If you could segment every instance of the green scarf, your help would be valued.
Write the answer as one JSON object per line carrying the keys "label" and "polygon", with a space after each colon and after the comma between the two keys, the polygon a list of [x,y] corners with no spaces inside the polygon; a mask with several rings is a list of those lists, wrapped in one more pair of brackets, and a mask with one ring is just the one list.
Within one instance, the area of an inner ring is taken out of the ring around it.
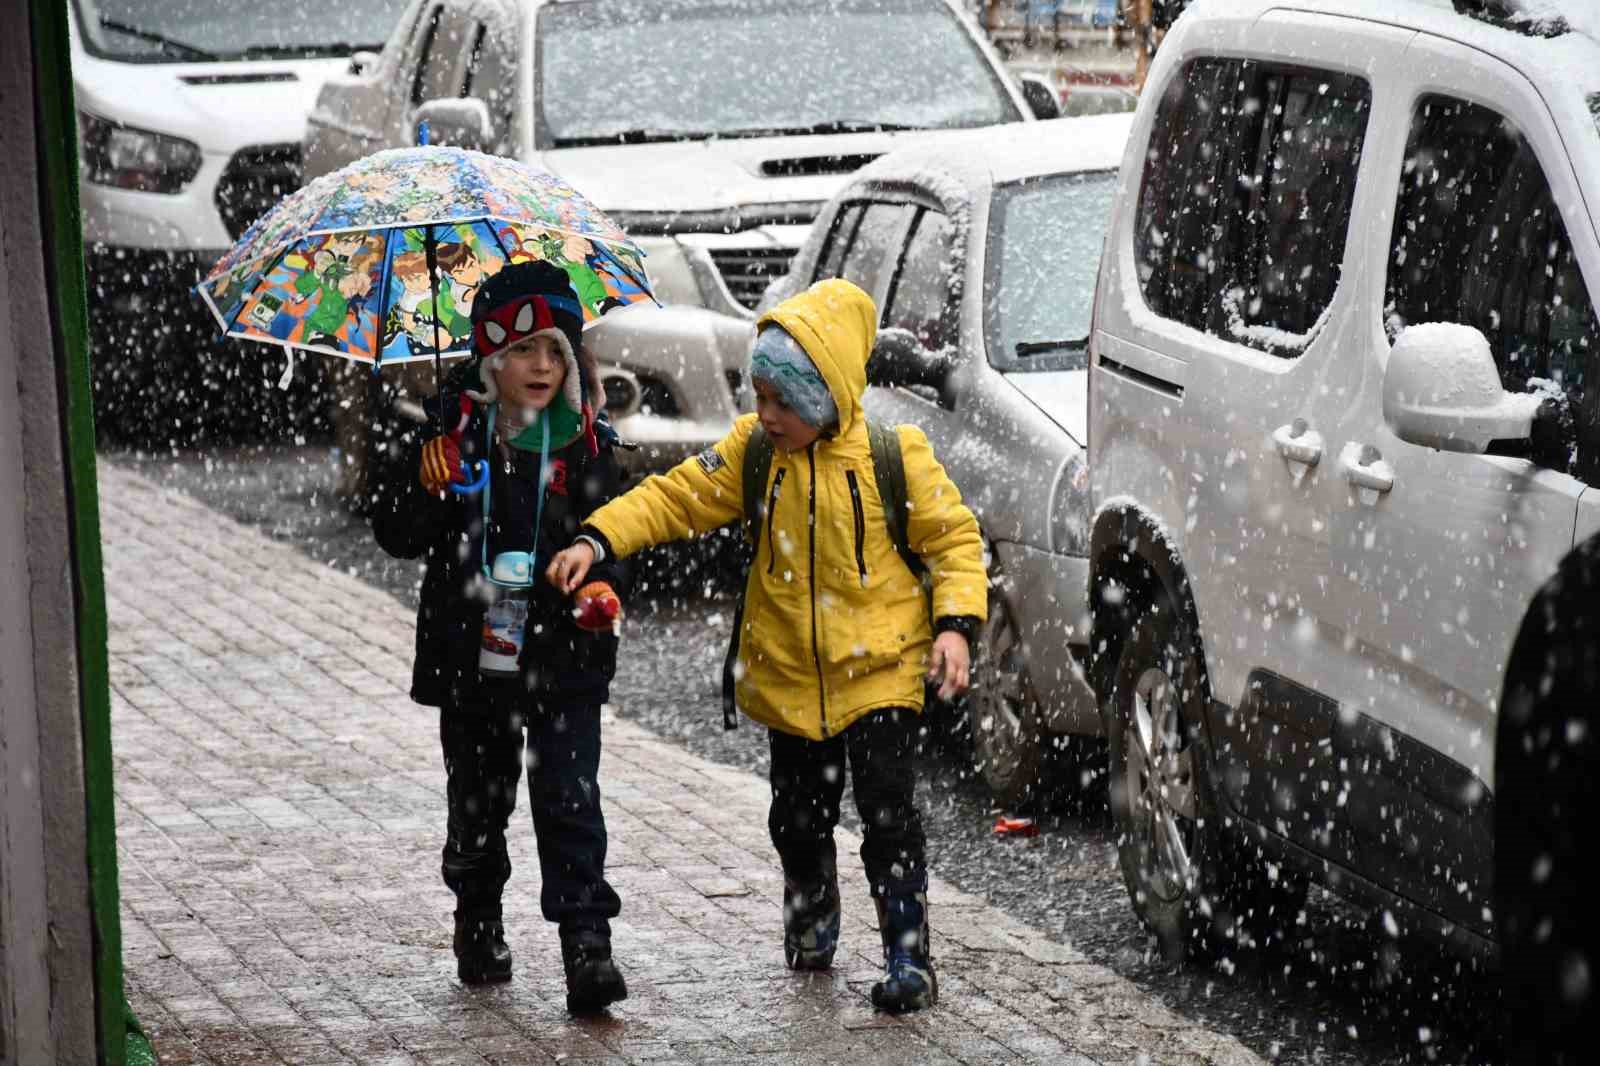
{"label": "green scarf", "polygon": [[583,420],[581,414],[573,411],[562,393],[558,393],[552,403],[545,408],[538,417],[510,441],[511,446],[524,451],[536,453],[540,452],[543,434],[540,420],[549,418],[551,449],[563,448],[579,437],[583,430]]}

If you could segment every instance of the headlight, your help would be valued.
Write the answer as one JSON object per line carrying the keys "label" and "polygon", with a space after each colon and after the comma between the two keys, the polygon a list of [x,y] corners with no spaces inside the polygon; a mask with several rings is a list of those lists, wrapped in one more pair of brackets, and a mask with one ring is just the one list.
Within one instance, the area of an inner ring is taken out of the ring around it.
{"label": "headlight", "polygon": [[1088,555],[1091,517],[1089,489],[1089,470],[1082,452],[1078,452],[1066,461],[1057,475],[1052,493],[1050,517],[1052,549],[1055,553],[1083,557]]}
{"label": "headlight", "polygon": [[82,175],[90,182],[119,188],[168,194],[178,192],[198,175],[202,160],[200,148],[187,140],[123,125],[81,112],[78,117],[82,148]]}

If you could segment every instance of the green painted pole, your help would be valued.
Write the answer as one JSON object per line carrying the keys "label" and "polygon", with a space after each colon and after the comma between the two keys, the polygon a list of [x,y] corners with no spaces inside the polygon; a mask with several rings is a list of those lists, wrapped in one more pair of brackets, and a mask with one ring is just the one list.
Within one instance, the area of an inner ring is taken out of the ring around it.
{"label": "green painted pole", "polygon": [[97,1045],[103,1066],[125,1066],[129,1057],[131,1027],[136,1058],[150,1050],[127,1011],[124,995],[113,789],[113,769],[107,647],[107,617],[102,565],[81,219],[79,207],[76,120],[65,0],[30,0],[42,218],[53,343],[65,402],[62,422],[70,509],[78,667],[84,749],[88,857],[94,937]]}

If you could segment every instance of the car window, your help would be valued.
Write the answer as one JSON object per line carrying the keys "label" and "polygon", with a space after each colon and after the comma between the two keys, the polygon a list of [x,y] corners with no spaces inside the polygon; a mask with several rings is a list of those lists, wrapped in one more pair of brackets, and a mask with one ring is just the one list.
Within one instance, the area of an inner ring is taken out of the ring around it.
{"label": "car window", "polygon": [[908,215],[913,209],[910,205],[878,202],[867,205],[843,259],[839,275],[855,283],[877,300],[881,299],[886,270],[892,267],[892,254],[899,249],[901,235]]}
{"label": "car window", "polygon": [[959,277],[954,255],[954,228],[947,214],[923,208],[918,213],[887,300],[882,324],[911,331],[929,350],[942,350],[954,342],[957,319],[954,297]]}
{"label": "car window", "polygon": [[435,16],[424,44],[413,92],[414,104],[436,99],[455,98],[465,95],[465,61],[479,32],[479,24],[457,11],[442,8]]}
{"label": "car window", "polygon": [[1337,72],[1235,59],[1193,60],[1171,84],[1159,104],[1145,164],[1135,235],[1135,247],[1144,299],[1156,313],[1222,337],[1286,357],[1298,355],[1336,291],[1371,98],[1366,80]]}
{"label": "car window", "polygon": [[863,202],[844,204],[837,214],[827,237],[826,244],[818,259],[812,281],[839,276],[845,252],[849,247],[866,206]]}
{"label": "car window", "polygon": [[903,128],[975,127],[1020,120],[1022,116],[996,69],[952,7],[936,0],[698,0],[666,4],[653,0],[572,0],[540,8],[536,36],[540,143],[560,148],[587,144]]}
{"label": "car window", "polygon": [[491,32],[488,26],[479,23],[474,39],[475,43],[468,64],[465,94],[483,100],[490,114],[496,140],[503,142],[507,141],[515,110],[517,68],[514,37],[509,34]]}
{"label": "car window", "polygon": [[1600,485],[1600,325],[1559,209],[1531,144],[1514,124],[1490,108],[1435,94],[1419,101],[1412,123],[1391,244],[1385,324],[1392,340],[1407,324],[1450,322],[1474,326],[1488,338],[1506,390],[1521,392],[1536,378],[1554,382],[1566,393],[1576,424],[1577,447],[1565,456],[1567,470],[1590,484]]}
{"label": "car window", "polygon": [[990,364],[1003,371],[1084,369],[1097,269],[1116,186],[1115,172],[1095,172],[1034,179],[998,186],[991,201],[984,284],[985,343]]}

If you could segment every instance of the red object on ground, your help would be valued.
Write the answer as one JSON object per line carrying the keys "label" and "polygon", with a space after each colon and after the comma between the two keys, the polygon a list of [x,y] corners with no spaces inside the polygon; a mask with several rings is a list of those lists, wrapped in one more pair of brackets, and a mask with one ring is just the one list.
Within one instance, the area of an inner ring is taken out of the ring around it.
{"label": "red object on ground", "polygon": [[1019,817],[1010,817],[1002,815],[997,818],[993,831],[997,835],[1037,836],[1040,831],[1033,818]]}

